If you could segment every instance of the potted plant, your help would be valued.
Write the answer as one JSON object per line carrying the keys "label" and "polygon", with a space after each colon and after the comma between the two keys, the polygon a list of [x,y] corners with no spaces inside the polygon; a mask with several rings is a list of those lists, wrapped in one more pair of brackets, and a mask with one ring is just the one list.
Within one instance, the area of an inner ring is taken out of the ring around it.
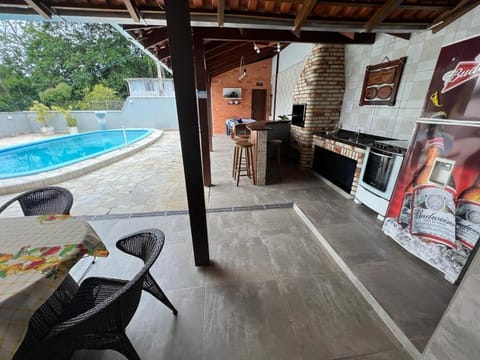
{"label": "potted plant", "polygon": [[46,105],[37,101],[34,101],[32,106],[28,109],[35,112],[36,114],[36,118],[35,120],[39,122],[41,125],[40,130],[42,134],[47,135],[53,135],[54,133],[54,129],[52,126],[48,126],[47,123],[49,115],[49,107]]}
{"label": "potted plant", "polygon": [[277,117],[281,120],[289,120],[288,116],[286,115],[280,115]]}
{"label": "potted plant", "polygon": [[71,111],[71,106],[67,109],[61,108],[63,107],[53,105],[51,109],[59,112],[64,115],[67,126],[70,134],[74,134],[78,133],[77,120],[72,116]]}

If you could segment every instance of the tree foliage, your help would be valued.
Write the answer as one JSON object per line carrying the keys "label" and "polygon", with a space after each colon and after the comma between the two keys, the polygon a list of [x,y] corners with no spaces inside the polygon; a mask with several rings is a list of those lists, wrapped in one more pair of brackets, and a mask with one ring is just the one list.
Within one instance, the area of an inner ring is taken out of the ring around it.
{"label": "tree foliage", "polygon": [[[91,89],[100,83],[112,89],[123,98],[127,95],[127,86],[124,78],[143,77],[156,77],[154,62],[108,24],[80,24],[45,22],[40,23],[28,22],[2,21],[0,27],[0,110],[15,110],[27,108],[33,100],[40,99],[48,105],[55,104],[61,106],[73,105],[82,100],[86,88]],[[54,95],[61,95],[56,100]]]}
{"label": "tree foliage", "polygon": [[78,108],[84,110],[91,109],[100,110],[104,110],[108,109],[107,102],[121,101],[122,99],[117,93],[116,91],[111,88],[107,87],[102,84],[96,84],[92,90],[86,92],[84,97],[82,101],[78,103]]}
{"label": "tree foliage", "polygon": [[47,89],[41,92],[40,92],[39,96],[41,101],[48,106],[54,105],[55,104],[61,107],[63,107],[70,103],[72,99],[72,87],[63,82],[59,82],[55,87]]}

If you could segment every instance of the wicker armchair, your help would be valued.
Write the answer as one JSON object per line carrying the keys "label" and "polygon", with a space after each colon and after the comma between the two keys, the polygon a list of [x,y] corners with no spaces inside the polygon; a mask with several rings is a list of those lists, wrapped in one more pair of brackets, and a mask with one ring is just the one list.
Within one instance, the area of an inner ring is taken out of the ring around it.
{"label": "wicker armchair", "polygon": [[125,333],[125,329],[136,311],[140,300],[143,285],[146,274],[160,253],[164,243],[164,234],[154,228],[130,235],[122,240],[126,243],[134,240],[140,250],[145,263],[139,273],[130,281],[95,277],[87,278],[81,285],[70,306],[66,310],[62,317],[62,321],[53,327],[47,335],[32,352],[36,359],[68,359],[76,349],[90,349],[94,350],[111,349],[119,352],[129,359],[140,360],[138,354]]}
{"label": "wicker armchair", "polygon": [[15,202],[18,201],[25,216],[38,215],[61,214],[69,215],[73,202],[73,197],[70,191],[64,188],[52,186],[33,190],[23,193],[15,197],[8,201],[0,207],[0,214],[9,206]]}
{"label": "wicker armchair", "polygon": [[[142,239],[143,233],[138,233],[131,236],[121,239],[116,243],[117,248],[122,251],[130,255],[136,256],[146,262],[145,254],[142,248]],[[165,305],[172,310],[173,314],[176,315],[178,313],[176,309],[169,300],[155,280],[150,273],[150,271],[147,271],[144,281],[143,286],[143,290],[148,292],[155,297]]]}

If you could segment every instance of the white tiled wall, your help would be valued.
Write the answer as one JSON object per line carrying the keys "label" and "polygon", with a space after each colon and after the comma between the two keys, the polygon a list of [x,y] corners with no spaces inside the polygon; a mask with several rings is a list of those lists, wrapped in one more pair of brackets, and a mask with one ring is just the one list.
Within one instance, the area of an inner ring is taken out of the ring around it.
{"label": "white tiled wall", "polygon": [[[292,114],[293,94],[296,84],[303,69],[305,59],[311,52],[312,48],[312,44],[300,43],[292,43],[282,50],[280,54],[279,70],[277,86],[276,108],[275,111],[277,121],[279,115]],[[274,88],[276,65],[276,56],[272,60],[272,68],[271,85],[272,93],[274,92]]]}
{"label": "white tiled wall", "polygon": [[[377,39],[374,45],[346,45],[345,50],[345,91],[341,116],[341,122],[344,129],[354,130],[401,139],[409,139],[416,121],[421,111],[426,94],[441,46],[449,43],[480,34],[480,5],[471,11],[455,22],[435,34],[428,31],[412,34],[410,40],[405,40],[385,34],[377,34]],[[385,57],[394,60],[404,56],[408,56],[398,91],[395,106],[358,106],[366,66],[381,63]]]}

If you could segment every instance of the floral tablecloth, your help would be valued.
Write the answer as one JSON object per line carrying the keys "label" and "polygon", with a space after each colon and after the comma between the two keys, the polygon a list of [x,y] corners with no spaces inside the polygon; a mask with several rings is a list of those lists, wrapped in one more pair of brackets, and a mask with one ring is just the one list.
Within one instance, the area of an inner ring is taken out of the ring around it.
{"label": "floral tablecloth", "polygon": [[88,223],[79,219],[65,215],[43,215],[17,218],[8,218],[0,219],[0,359],[11,359],[21,343],[26,332],[31,315],[52,295],[63,280],[72,266],[85,254],[100,256],[107,256],[108,252],[98,236]]}

